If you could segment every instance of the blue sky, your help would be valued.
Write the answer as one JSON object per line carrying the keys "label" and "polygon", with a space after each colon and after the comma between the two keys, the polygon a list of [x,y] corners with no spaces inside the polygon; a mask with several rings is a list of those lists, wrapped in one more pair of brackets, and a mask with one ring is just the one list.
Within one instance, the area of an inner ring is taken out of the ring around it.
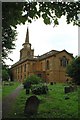
{"label": "blue sky", "polygon": [[14,52],[10,54],[9,57],[13,59],[13,62],[12,62],[9,60],[8,60],[5,62],[9,65],[11,65],[18,61],[20,57],[20,53],[19,52],[22,47],[22,45],[25,41],[26,32],[27,30],[27,25],[29,29],[29,38],[30,38],[29,40],[32,45],[32,49],[34,49],[34,54],[35,56],[44,54],[45,53],[51,50],[58,50],[60,51],[64,49],[71,53],[73,53],[73,57],[74,56],[78,55],[78,28],[77,26],[73,26],[72,22],[71,24],[67,24],[66,21],[65,17],[64,16],[60,19],[59,20],[59,25],[56,27],[52,27],[55,25],[45,25],[42,19],[42,18],[32,22],[31,24],[26,22],[26,24],[24,25],[19,25],[17,26],[17,30],[18,34],[17,39],[15,43],[16,43],[16,49],[12,51]]}

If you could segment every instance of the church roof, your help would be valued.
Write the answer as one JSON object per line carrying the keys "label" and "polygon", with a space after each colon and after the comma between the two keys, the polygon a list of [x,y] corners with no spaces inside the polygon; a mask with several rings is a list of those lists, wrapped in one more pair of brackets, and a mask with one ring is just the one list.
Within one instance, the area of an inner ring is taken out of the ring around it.
{"label": "church roof", "polygon": [[54,56],[62,52],[66,52],[68,54],[72,57],[73,57],[73,54],[68,52],[64,49],[65,50],[60,51],[54,50],[52,50],[38,57],[40,60],[45,59],[49,57]]}
{"label": "church roof", "polygon": [[60,51],[54,50],[52,50],[40,56],[35,56],[32,58],[33,57],[29,58],[25,58],[21,60],[20,60],[14,64],[13,63],[12,68],[26,61],[33,61],[42,60],[52,56],[54,56],[62,52],[66,52],[68,54],[73,58],[73,54],[69,53],[65,50]]}

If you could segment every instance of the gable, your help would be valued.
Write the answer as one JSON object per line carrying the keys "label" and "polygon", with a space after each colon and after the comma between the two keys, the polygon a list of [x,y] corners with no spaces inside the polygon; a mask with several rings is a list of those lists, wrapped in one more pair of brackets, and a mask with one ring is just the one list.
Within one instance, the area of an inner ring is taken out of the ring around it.
{"label": "gable", "polygon": [[61,51],[56,54],[56,57],[60,57],[58,58],[65,56],[66,58],[73,59],[73,57],[74,59],[73,54],[69,53],[65,50]]}

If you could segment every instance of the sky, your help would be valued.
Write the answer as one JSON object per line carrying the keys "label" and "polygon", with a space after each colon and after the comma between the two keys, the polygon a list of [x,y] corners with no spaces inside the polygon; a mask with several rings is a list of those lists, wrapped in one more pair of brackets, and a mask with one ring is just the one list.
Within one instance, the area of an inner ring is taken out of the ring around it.
{"label": "sky", "polygon": [[59,25],[55,27],[52,27],[55,25],[51,24],[53,25],[48,25],[44,24],[43,19],[41,18],[37,20],[32,22],[33,23],[27,23],[26,21],[25,25],[17,25],[17,30],[18,34],[16,39],[17,39],[15,43],[16,44],[16,48],[13,51],[9,56],[12,60],[13,58],[13,62],[9,60],[6,61],[6,64],[11,65],[17,62],[18,60],[19,62],[20,56],[20,49],[22,49],[22,45],[25,41],[26,34],[27,30],[27,26],[29,29],[29,42],[31,43],[32,47],[33,50],[34,48],[34,54],[35,56],[40,55],[41,55],[52,50],[57,50],[61,51],[65,49],[66,50],[68,51],[66,52],[72,53],[74,57],[77,55],[78,55],[78,28],[77,26],[73,26],[72,22],[71,24],[67,24],[66,21],[65,17],[63,15],[60,20],[59,18]]}

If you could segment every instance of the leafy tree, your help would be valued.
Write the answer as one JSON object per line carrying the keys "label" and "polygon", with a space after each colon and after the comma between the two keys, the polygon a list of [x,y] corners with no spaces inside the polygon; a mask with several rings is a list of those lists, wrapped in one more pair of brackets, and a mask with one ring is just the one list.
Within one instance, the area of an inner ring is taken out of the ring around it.
{"label": "leafy tree", "polygon": [[73,25],[79,25],[80,27],[80,23],[78,15],[80,12],[80,2],[40,2],[36,3],[38,2],[32,3],[32,2],[28,4],[26,2],[25,5],[24,10],[27,11],[25,15],[25,16],[30,23],[32,20],[33,19],[39,19],[37,18],[42,17],[44,21],[45,25],[46,24],[54,23],[54,25],[58,25],[59,24],[58,22],[58,18],[61,18],[62,15],[65,15],[66,17],[66,21],[68,24],[72,22],[73,22]]}
{"label": "leafy tree", "polygon": [[3,61],[8,58],[8,56],[9,52],[10,52],[14,49],[16,37],[17,33],[16,32],[16,26],[17,24],[21,24],[21,23],[25,24],[26,20],[27,21],[31,23],[33,19],[37,19],[41,17],[43,18],[45,24],[51,24],[51,22],[54,26],[59,24],[58,21],[59,18],[61,18],[61,16],[65,15],[66,17],[66,21],[68,24],[72,22],[73,22],[73,25],[77,25],[80,26],[80,21],[78,16],[80,13],[80,1],[76,2],[31,2],[27,1],[29,2],[3,2],[2,5],[2,57]]}
{"label": "leafy tree", "polygon": [[9,79],[9,75],[8,70],[6,65],[4,68],[3,66],[2,73],[2,81],[8,81]]}
{"label": "leafy tree", "polygon": [[74,58],[72,62],[68,65],[67,70],[67,74],[71,77],[73,82],[79,85],[80,85],[80,57],[75,57],[77,58]]}
{"label": "leafy tree", "polygon": [[16,29],[15,29],[17,24],[21,23],[22,21],[21,22],[22,12],[23,4],[21,4],[14,2],[3,2],[2,5],[2,60],[5,61],[3,60],[8,58],[8,54],[15,48],[15,42],[14,41],[16,40],[16,36],[17,34]]}

